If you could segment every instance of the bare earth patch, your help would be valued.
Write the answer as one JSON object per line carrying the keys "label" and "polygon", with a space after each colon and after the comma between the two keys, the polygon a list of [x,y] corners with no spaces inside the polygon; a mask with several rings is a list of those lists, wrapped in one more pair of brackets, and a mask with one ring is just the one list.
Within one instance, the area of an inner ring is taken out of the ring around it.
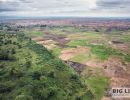
{"label": "bare earth patch", "polygon": [[56,41],[49,39],[51,40],[46,40],[42,38],[44,37],[40,37],[34,36],[36,37],[32,37],[32,40],[36,41],[37,44],[41,44],[42,45],[48,49],[51,50],[56,47],[57,42],[54,42]]}
{"label": "bare earth patch", "polygon": [[[129,80],[125,78],[116,77],[112,77],[111,80],[112,81],[111,86],[113,87],[117,87],[128,86],[130,85]],[[118,85],[119,86],[117,86],[117,85]]]}
{"label": "bare earth patch", "polygon": [[86,65],[90,67],[96,68],[99,67],[97,68],[102,68],[101,65],[102,67],[102,62],[98,61],[95,59],[96,60],[92,59],[94,60],[90,60],[86,62]]}
{"label": "bare earth patch", "polygon": [[82,54],[89,52],[90,49],[86,47],[79,47],[75,48],[71,48],[63,49],[65,50],[61,51],[61,55],[58,57],[61,58],[63,60],[68,60],[72,58],[77,55]]}
{"label": "bare earth patch", "polygon": [[126,44],[117,44],[112,46],[116,49],[122,50],[120,51],[128,52],[130,55],[130,50],[128,45]]}
{"label": "bare earth patch", "polygon": [[43,37],[33,36],[32,35],[32,40],[37,41],[43,41]]}
{"label": "bare earth patch", "polygon": [[111,98],[107,97],[103,97],[102,100],[113,100]]}
{"label": "bare earth patch", "polygon": [[106,76],[111,77],[111,87],[114,87],[112,86],[117,87],[127,86],[129,85],[130,87],[130,77],[127,76],[130,76],[130,69],[127,68],[130,68],[130,64],[128,63],[129,64],[125,64],[121,61],[122,60],[116,57],[110,57],[109,59],[103,62],[98,61],[94,60],[93,60],[86,62],[86,65],[92,67],[96,68],[98,67],[103,69]]}
{"label": "bare earth patch", "polygon": [[[109,59],[103,62],[98,61],[94,60],[93,60],[86,62],[86,65],[93,68],[102,68],[104,72],[104,75],[110,77],[111,79],[110,89],[112,87],[119,87],[117,88],[122,87],[130,87],[130,63],[126,63],[122,62],[120,58],[114,57],[110,57]],[[103,99],[101,100],[130,100],[125,98],[117,99],[112,99],[109,97],[103,97]]]}

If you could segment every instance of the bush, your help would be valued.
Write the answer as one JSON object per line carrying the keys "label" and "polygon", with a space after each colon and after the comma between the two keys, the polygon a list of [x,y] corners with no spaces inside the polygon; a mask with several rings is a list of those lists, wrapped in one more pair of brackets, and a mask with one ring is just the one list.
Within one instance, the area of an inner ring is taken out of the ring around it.
{"label": "bush", "polygon": [[48,76],[49,77],[51,78],[55,78],[55,72],[53,71],[49,73]]}
{"label": "bush", "polygon": [[40,80],[41,74],[38,72],[33,72],[32,77],[34,80]]}
{"label": "bush", "polygon": [[9,71],[10,76],[17,78],[19,78],[23,76],[24,74],[21,69],[17,69],[13,68]]}
{"label": "bush", "polygon": [[31,67],[31,63],[32,65],[31,61],[26,61],[25,65],[27,68]]}
{"label": "bush", "polygon": [[0,84],[0,93],[2,93],[11,92],[12,88],[11,86]]}
{"label": "bush", "polygon": [[11,50],[11,54],[15,54],[16,52],[14,48]]}
{"label": "bush", "polygon": [[71,79],[75,80],[79,80],[79,76],[75,74],[74,73],[71,77]]}

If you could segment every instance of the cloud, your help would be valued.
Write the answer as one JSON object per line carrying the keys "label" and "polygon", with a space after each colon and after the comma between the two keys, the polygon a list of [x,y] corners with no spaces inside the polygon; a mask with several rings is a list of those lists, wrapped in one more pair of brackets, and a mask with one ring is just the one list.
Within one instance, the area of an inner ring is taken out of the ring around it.
{"label": "cloud", "polygon": [[129,8],[130,2],[129,0],[0,0],[0,16],[4,15],[5,16],[91,16],[95,17],[100,16],[130,16],[129,12],[130,6]]}
{"label": "cloud", "polygon": [[5,12],[16,11],[15,9],[4,8],[0,8],[0,12]]}
{"label": "cloud", "polygon": [[101,10],[101,8],[104,9],[115,9],[124,8],[129,9],[130,7],[130,1],[128,0],[97,0],[96,4]]}
{"label": "cloud", "polygon": [[[19,5],[20,5],[20,1],[10,0],[3,0],[1,1],[0,2],[0,12],[8,12],[20,10]],[[21,9],[22,11],[22,8]]]}
{"label": "cloud", "polygon": [[110,1],[102,0],[98,0],[97,2],[97,6],[104,8],[115,8],[123,4],[122,3],[120,0],[108,0]]}

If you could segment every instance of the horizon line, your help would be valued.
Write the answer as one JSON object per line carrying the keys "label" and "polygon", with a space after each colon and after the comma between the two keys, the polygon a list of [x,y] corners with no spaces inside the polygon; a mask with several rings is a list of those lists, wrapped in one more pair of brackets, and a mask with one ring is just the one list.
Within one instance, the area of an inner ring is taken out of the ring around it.
{"label": "horizon line", "polygon": [[51,18],[98,18],[101,19],[99,18],[112,19],[110,18],[115,19],[113,18],[122,19],[130,19],[130,17],[122,16],[0,16],[0,20],[1,18],[4,19],[35,19],[39,18],[37,19]]}

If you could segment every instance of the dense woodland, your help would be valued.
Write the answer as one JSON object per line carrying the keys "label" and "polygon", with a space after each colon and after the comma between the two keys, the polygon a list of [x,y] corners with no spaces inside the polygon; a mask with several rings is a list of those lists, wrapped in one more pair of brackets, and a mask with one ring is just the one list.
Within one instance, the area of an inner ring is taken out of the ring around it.
{"label": "dense woodland", "polygon": [[70,66],[66,65],[60,60],[52,55],[47,49],[40,45],[33,42],[30,38],[25,36],[24,33],[19,32],[11,33],[9,32],[3,33],[1,31],[0,36],[0,100],[61,100],[62,97],[62,100],[92,100],[94,97],[90,90],[87,87],[81,79],[77,74]]}

